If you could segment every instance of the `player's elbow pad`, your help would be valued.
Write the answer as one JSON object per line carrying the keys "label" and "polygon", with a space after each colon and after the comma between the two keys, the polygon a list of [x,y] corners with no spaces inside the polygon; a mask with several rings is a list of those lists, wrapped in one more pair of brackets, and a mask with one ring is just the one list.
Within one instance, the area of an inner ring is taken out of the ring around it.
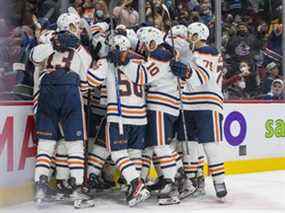
{"label": "player's elbow pad", "polygon": [[32,49],[30,56],[31,61],[36,64],[38,64],[44,61],[45,60],[54,52],[53,47],[49,44],[40,44]]}

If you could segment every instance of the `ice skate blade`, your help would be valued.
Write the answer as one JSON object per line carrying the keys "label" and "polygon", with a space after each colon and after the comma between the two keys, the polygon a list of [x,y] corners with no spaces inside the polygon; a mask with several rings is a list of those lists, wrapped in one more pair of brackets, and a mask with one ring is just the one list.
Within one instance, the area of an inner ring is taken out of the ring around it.
{"label": "ice skate blade", "polygon": [[217,196],[217,199],[218,203],[226,203],[226,197],[224,197],[218,198]]}
{"label": "ice skate blade", "polygon": [[95,202],[92,200],[75,200],[74,203],[74,208],[77,209],[91,208],[95,206]]}
{"label": "ice skate blade", "polygon": [[180,203],[180,199],[177,197],[173,198],[161,198],[158,200],[158,204],[161,205],[171,205],[178,204]]}
{"label": "ice skate blade", "polygon": [[131,207],[133,207],[137,205],[142,202],[143,202],[148,199],[151,195],[149,191],[145,189],[143,189],[141,193],[140,192],[139,196],[129,201],[128,200],[128,205]]}

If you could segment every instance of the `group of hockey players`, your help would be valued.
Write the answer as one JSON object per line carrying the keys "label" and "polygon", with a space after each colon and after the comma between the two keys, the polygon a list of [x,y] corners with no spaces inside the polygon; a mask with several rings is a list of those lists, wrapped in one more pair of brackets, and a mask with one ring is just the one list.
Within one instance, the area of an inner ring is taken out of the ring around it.
{"label": "group of hockey players", "polygon": [[[217,198],[223,199],[227,193],[224,178],[223,150],[221,150],[223,109],[223,97],[221,89],[222,73],[222,58],[216,49],[207,45],[206,41],[209,36],[209,29],[203,23],[195,22],[188,26],[180,25],[173,26],[167,34],[152,26],[144,26],[135,31],[122,25],[115,26],[102,22],[88,26],[73,9],[69,8],[68,12],[60,15],[57,21],[57,31],[42,30],[38,37],[38,45],[33,48],[30,57],[36,68],[35,74],[34,103],[38,144],[35,169],[36,200],[40,205],[52,199],[72,201],[75,208],[93,207],[98,191],[113,187],[112,178],[108,180],[103,175],[107,164],[110,168],[115,167],[120,173],[119,183],[126,186],[126,200],[129,206],[134,206],[148,199],[153,191],[157,191],[158,204],[163,205],[177,204],[186,197],[195,197],[205,194],[203,168],[205,155],[208,163],[209,172],[212,177]],[[83,29],[86,31],[91,44],[87,47],[83,47],[80,37]],[[149,171],[153,164],[158,177],[150,186],[149,182]],[[54,172],[56,181],[55,187],[49,186]]]}

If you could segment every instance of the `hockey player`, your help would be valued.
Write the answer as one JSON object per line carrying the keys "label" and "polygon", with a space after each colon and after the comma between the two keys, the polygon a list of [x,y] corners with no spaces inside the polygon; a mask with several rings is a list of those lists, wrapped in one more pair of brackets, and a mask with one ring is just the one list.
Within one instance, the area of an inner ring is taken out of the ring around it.
{"label": "hockey player", "polygon": [[[110,55],[110,62],[108,63],[106,59],[100,59],[93,68],[88,70],[88,83],[96,88],[106,81],[107,88],[107,97],[108,101],[107,110],[107,123],[105,131],[107,148],[111,153],[111,157],[119,170],[127,182],[129,187],[127,191],[126,198],[129,206],[133,206],[147,199],[150,195],[140,178],[140,174],[137,172],[135,164],[131,159],[132,152],[139,153],[141,156],[141,151],[144,146],[145,140],[145,128],[147,123],[144,87],[133,84],[128,79],[121,70],[125,64],[120,62],[120,58],[117,53],[121,51],[126,52],[130,49],[130,41],[124,35],[117,35],[112,38],[112,52]],[[136,65],[137,60],[130,59],[130,68],[126,69],[131,69]]]}
{"label": "hockey player", "polygon": [[[207,45],[207,40],[209,36],[209,29],[202,23],[196,22],[188,25],[188,38],[193,46],[193,56],[187,60],[193,71],[193,75],[184,88],[183,97],[183,103],[188,139],[184,144],[184,165],[186,173],[188,177],[188,182],[185,182],[184,191],[181,196],[183,198],[189,195],[187,192],[188,188],[195,184],[192,179],[196,176],[199,153],[199,144],[202,144],[208,160],[210,174],[212,175],[217,198],[222,198],[226,196],[227,192],[224,180],[224,165],[221,147],[222,135],[223,103],[223,96],[221,88],[222,74],[222,69],[220,69],[222,60],[218,50]],[[179,140],[185,140],[184,134],[180,131]],[[179,130],[183,129],[181,124],[178,128]]]}
{"label": "hockey player", "polygon": [[38,110],[36,116],[36,130],[39,140],[37,152],[35,173],[36,191],[36,198],[38,202],[44,201],[48,188],[48,176],[51,163],[51,159],[55,151],[56,143],[60,138],[60,132],[62,132],[65,140],[64,146],[67,149],[68,159],[67,163],[70,170],[70,178],[69,182],[72,187],[72,193],[70,197],[74,202],[74,207],[77,208],[93,206],[94,204],[88,197],[82,193],[81,186],[83,182],[84,164],[84,148],[83,144],[85,128],[84,125],[84,118],[81,99],[82,98],[79,87],[85,92],[87,87],[86,78],[86,70],[91,66],[91,57],[87,52],[80,44],[79,40],[80,30],[80,17],[74,14],[68,13],[64,13],[57,20],[58,31],[55,36],[52,42],[47,44],[40,44],[33,49],[31,53],[31,58],[34,63],[45,63],[45,67],[48,72],[42,77],[40,85],[40,91],[38,103]]}
{"label": "hockey player", "polygon": [[148,172],[145,168],[149,169],[153,153],[157,156],[164,179],[162,188],[159,192],[158,201],[159,205],[179,204],[178,191],[175,182],[175,177],[177,172],[176,159],[173,155],[173,150],[170,145],[170,143],[173,137],[173,125],[179,114],[179,97],[176,78],[170,69],[170,62],[173,57],[172,52],[168,49],[170,45],[165,45],[163,41],[163,35],[161,31],[153,27],[147,27],[139,29],[138,33],[138,38],[144,47],[143,51],[147,53],[149,57],[145,63],[137,66],[138,68],[128,69],[128,65],[122,68],[123,72],[127,74],[130,79],[135,83],[139,85],[149,85],[146,98],[147,102],[148,116],[147,141],[146,147],[143,153],[143,169],[142,176],[145,178]]}
{"label": "hockey player", "polygon": [[[173,27],[172,26],[171,32],[168,33],[165,40],[168,44],[168,45],[173,46],[172,42],[174,42],[174,49],[171,51],[175,51],[176,56],[175,57],[177,61],[181,61],[182,59],[190,57],[192,54],[189,48],[189,44],[187,41],[187,27],[183,25],[177,25]],[[170,145],[173,150],[173,158],[176,158],[176,161],[178,173],[177,172],[176,179],[179,190],[181,184],[180,184],[184,177],[183,170],[183,166],[182,159],[183,155],[181,143],[177,143],[176,136],[176,125],[174,125],[174,137]],[[155,166],[158,177],[155,183],[149,187],[154,190],[161,188],[163,178],[160,167],[159,162],[155,157],[153,162],[154,166]],[[182,76],[178,76],[178,78],[181,82],[180,81],[181,85],[183,82],[180,77]],[[172,38],[171,36],[173,36],[173,40]]]}
{"label": "hockey player", "polygon": [[[104,182],[102,175],[102,171],[107,159],[110,155],[110,152],[106,149],[105,140],[104,130],[106,125],[106,118],[107,98],[106,83],[104,82],[99,88],[97,87],[92,88],[91,99],[90,105],[91,109],[89,126],[90,132],[89,134],[91,142],[91,148],[88,154],[88,182],[90,190],[97,189],[102,190],[110,187],[111,185]],[[109,27],[107,23],[103,22],[100,22],[91,27],[93,35],[92,40],[92,52],[93,58],[102,62],[105,61],[109,51],[109,47],[106,43],[107,31]],[[99,62],[93,61],[94,64]]]}

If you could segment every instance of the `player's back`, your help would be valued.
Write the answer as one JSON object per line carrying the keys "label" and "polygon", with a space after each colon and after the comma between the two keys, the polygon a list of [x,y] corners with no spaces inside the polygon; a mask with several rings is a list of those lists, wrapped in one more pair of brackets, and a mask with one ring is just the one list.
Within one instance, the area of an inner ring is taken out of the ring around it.
{"label": "player's back", "polygon": [[172,114],[172,115],[177,116],[179,113],[179,95],[177,87],[177,79],[171,71],[169,65],[172,55],[165,55],[165,50],[157,50],[148,58],[148,62],[146,68],[152,79],[148,85],[150,86],[147,93],[147,105],[148,109],[161,111]]}
{"label": "player's back", "polygon": [[[144,86],[133,83],[122,70],[125,69],[129,72],[134,72],[134,68],[137,67],[139,62],[136,60],[131,59],[129,65],[126,67],[115,67],[113,63],[108,63],[106,59],[100,59],[93,68],[88,70],[88,83],[93,86],[98,87],[106,83],[107,91],[107,118],[108,122],[114,122],[118,123],[122,119],[123,124],[138,125],[144,125],[147,123],[146,116],[146,112],[145,95]],[[121,117],[119,112],[117,92],[119,88],[119,96],[121,105],[120,107],[121,113]],[[116,80],[115,72],[117,76],[118,83]]]}
{"label": "player's back", "polygon": [[[140,125],[144,125],[147,123],[146,118],[146,112],[145,95],[144,86],[135,84],[120,70],[120,67],[115,67],[113,64],[109,63],[109,70],[107,73],[106,86],[107,84],[107,100],[108,98],[107,111],[108,121],[118,121],[118,108],[117,91],[115,77],[115,72],[117,72],[120,93],[121,111],[121,115],[123,123],[127,124]],[[131,59],[130,63],[134,63]]]}
{"label": "player's back", "polygon": [[46,61],[46,69],[49,71],[53,71],[57,69],[63,69],[77,73],[80,77],[81,80],[86,81],[86,73],[88,68],[90,67],[92,59],[90,55],[85,49],[84,47],[80,45],[77,49],[71,49],[67,51],[64,52],[60,52],[56,51],[52,54],[50,55]]}
{"label": "player's back", "polygon": [[212,110],[221,111],[223,108],[222,79],[222,58],[217,49],[209,46],[205,46],[194,51],[190,64],[194,74],[198,83],[191,84],[191,80],[193,82],[196,80],[192,78],[184,89],[183,96],[183,103],[186,109],[191,110],[198,110],[196,109],[205,110]]}

